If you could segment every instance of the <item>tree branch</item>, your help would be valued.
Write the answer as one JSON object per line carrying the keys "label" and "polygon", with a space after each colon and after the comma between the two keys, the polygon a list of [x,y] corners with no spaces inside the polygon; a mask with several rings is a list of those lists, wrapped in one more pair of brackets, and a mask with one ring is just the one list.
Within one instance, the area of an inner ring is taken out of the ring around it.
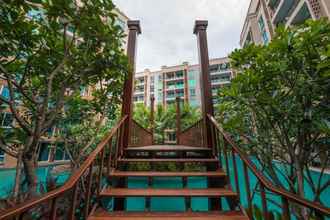
{"label": "tree branch", "polygon": [[[21,128],[29,134],[32,134],[32,132],[27,122],[22,118],[21,118],[19,114],[16,110],[15,106],[14,91],[12,84],[11,78],[9,73],[5,70],[3,66],[0,63],[0,70],[5,74],[7,78],[8,87],[9,89],[10,99],[11,100],[6,102],[9,106],[10,109]],[[3,102],[3,99],[2,100]]]}
{"label": "tree branch", "polygon": [[1,137],[0,138],[0,146],[1,150],[2,150],[7,154],[13,157],[17,158],[18,156],[18,152],[16,149],[16,151],[10,147],[10,146],[6,144],[5,140]]}

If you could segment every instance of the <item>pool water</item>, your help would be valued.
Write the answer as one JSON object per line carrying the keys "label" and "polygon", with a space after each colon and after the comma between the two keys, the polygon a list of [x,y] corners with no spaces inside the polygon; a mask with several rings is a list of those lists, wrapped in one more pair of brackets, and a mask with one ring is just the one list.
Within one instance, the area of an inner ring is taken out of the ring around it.
{"label": "pool water", "polygon": [[[185,202],[183,198],[178,198],[174,197],[172,198],[151,198],[151,211],[185,211]],[[152,185],[153,188],[182,188],[183,184],[181,178],[158,178],[154,177]],[[245,182],[243,172],[243,163],[237,156],[236,158],[238,171],[239,175],[240,195],[241,202],[244,207],[248,206],[246,194]],[[125,200],[126,210],[129,211],[145,211],[145,198],[138,198],[130,197]],[[268,211],[281,213],[282,209],[276,205],[276,203],[281,204],[281,197],[271,193],[266,190],[267,198],[272,200],[274,202],[268,202]],[[208,211],[208,198],[192,198],[192,211]],[[148,184],[148,179],[143,177],[135,178],[128,178],[128,188],[147,188]],[[207,188],[207,180],[203,177],[188,178],[188,188]],[[325,206],[330,207],[330,186],[321,194],[321,200]],[[234,191],[236,191],[234,176],[233,164],[231,159],[229,159],[229,168],[231,185]],[[307,199],[312,200],[315,195],[307,183],[305,185],[305,194]],[[258,206],[261,210],[261,198],[259,193],[255,193],[253,197],[252,204]],[[250,184],[251,193],[258,182],[256,178],[249,170]],[[102,202],[110,211],[112,209],[113,200],[106,200]],[[221,202],[223,210],[229,210],[228,202],[223,198]],[[318,180],[320,173],[312,170],[312,178],[314,182]],[[322,183],[327,182],[330,178],[330,174],[323,174]],[[279,169],[284,169],[282,164],[274,163],[274,166],[278,166]],[[285,182],[284,178],[279,171],[278,175],[281,181]]]}
{"label": "pool water", "polygon": [[[173,197],[171,198],[151,198],[151,211],[161,211],[166,212],[179,211],[185,211],[185,202],[184,198]],[[15,172],[14,168],[7,170],[0,170],[0,199],[9,195],[14,186]],[[152,188],[182,188],[183,184],[181,178],[172,177],[174,178],[154,177],[152,184]],[[247,203],[242,161],[237,156],[237,163],[239,176],[240,194],[241,202],[244,207],[247,207]],[[125,200],[126,210],[129,211],[145,211],[145,198],[136,198],[132,197]],[[195,211],[208,211],[208,198],[192,198],[191,202],[192,210]],[[187,188],[207,188],[207,181],[205,177],[188,177]],[[148,188],[148,179],[143,177],[135,178],[132,177],[128,179],[128,188]],[[37,171],[38,179],[40,184],[45,183],[50,174],[52,167],[40,167]],[[321,200],[325,206],[330,207],[330,186],[321,195]],[[59,185],[63,184],[68,178],[70,174],[66,172],[56,176],[56,184]],[[232,160],[229,158],[229,165],[230,179],[233,190],[235,191],[236,187],[235,188],[234,174]],[[306,198],[312,200],[314,196],[314,194],[308,184],[305,184],[305,190]],[[251,192],[255,187],[258,181],[253,174],[249,172]],[[259,193],[255,193],[252,203],[260,208],[261,200]],[[268,202],[268,210],[273,212],[274,211],[281,212],[280,208],[272,202]],[[267,198],[271,198],[276,203],[281,204],[281,198],[271,193],[267,192]],[[103,204],[105,208],[112,210],[113,200],[111,199],[104,199]],[[312,178],[314,182],[318,181],[320,173],[312,170]],[[223,210],[229,210],[226,200],[222,199],[221,201]],[[322,178],[322,183],[329,181],[330,175],[325,173]],[[283,165],[278,163],[274,163],[274,166],[278,166],[279,170],[284,169]],[[279,172],[278,175],[281,181],[285,182],[284,178]]]}
{"label": "pool water", "polygon": [[[14,169],[4,169],[0,170],[0,199],[4,199],[10,195],[13,189],[15,182],[15,176],[16,170]],[[50,166],[44,166],[46,167],[41,167],[37,168],[38,183],[41,185],[45,186],[48,177],[50,177],[52,168],[54,167]],[[52,177],[54,177],[56,181],[56,185],[61,185],[69,178],[70,174],[69,172],[64,172],[54,176]]]}

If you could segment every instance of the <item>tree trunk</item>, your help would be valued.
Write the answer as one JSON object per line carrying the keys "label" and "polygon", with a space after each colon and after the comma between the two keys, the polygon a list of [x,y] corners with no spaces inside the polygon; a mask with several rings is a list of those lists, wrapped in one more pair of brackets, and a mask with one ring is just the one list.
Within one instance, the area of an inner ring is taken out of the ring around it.
{"label": "tree trunk", "polygon": [[14,200],[15,203],[19,202],[19,196],[21,180],[22,166],[22,153],[23,153],[22,149],[19,149],[17,161],[16,170],[15,183],[13,192]]}
{"label": "tree trunk", "polygon": [[[297,179],[298,193],[297,193],[300,197],[305,198],[304,187],[304,176],[302,163],[300,160],[301,157],[300,156],[302,152],[301,151],[301,146],[298,145],[296,150],[294,160],[297,173]],[[308,219],[307,216],[307,211],[305,208],[301,208],[301,215],[302,219]]]}
{"label": "tree trunk", "polygon": [[36,171],[36,167],[35,158],[32,153],[28,152],[23,154],[23,160],[25,175],[26,180],[28,187],[28,192],[30,197],[36,196],[37,192],[37,185],[38,181]]}

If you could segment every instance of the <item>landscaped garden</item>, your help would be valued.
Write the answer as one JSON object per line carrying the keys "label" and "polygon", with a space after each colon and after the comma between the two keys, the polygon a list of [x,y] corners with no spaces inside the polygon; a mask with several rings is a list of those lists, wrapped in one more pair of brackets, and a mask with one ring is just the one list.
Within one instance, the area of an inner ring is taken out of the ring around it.
{"label": "landscaped garden", "polygon": [[[119,124],[108,141],[109,149],[104,150],[104,136],[121,120],[126,123],[128,116],[120,113],[124,83],[132,69],[123,50],[125,36],[120,26],[116,24],[117,15],[113,13],[115,6],[111,1],[96,0],[83,2],[79,7],[75,1],[0,1],[0,83],[3,88],[0,97],[1,111],[13,116],[7,127],[0,127],[0,150],[16,160],[16,167],[0,170],[0,187],[1,209],[11,208],[32,198],[36,198],[63,185],[68,178],[80,168],[102,143],[103,149],[95,154],[90,170],[89,180],[99,178],[100,187],[107,179],[102,177],[105,154],[109,154],[108,171],[117,165],[110,160],[122,152],[112,152],[112,145],[121,146],[125,139],[122,126],[127,124]],[[279,26],[270,44],[262,45],[251,44],[230,54],[231,64],[237,74],[230,86],[219,89],[215,109],[215,117],[217,121],[259,170],[274,186],[330,209],[330,22],[322,19],[317,21],[308,20],[302,25],[291,27]],[[146,131],[153,134],[153,144],[166,144],[168,130],[175,133],[179,122],[182,131],[191,127],[202,118],[202,111],[183,102],[167,106],[155,105],[152,114],[150,107],[135,104],[132,118]],[[228,170],[231,185],[242,186],[238,200],[244,208],[248,206],[246,184],[242,174],[238,179],[234,178],[235,168],[239,174],[245,173],[243,160],[234,153],[228,164],[224,164],[225,156],[231,154],[221,141],[213,143],[216,152],[217,164]],[[124,166],[135,171],[163,170],[178,171],[210,171],[201,167],[199,163],[182,165],[172,161],[166,166],[157,166],[149,162]],[[262,219],[262,195],[258,179],[253,173],[249,172],[250,190],[252,194],[253,212],[255,219]],[[151,211],[184,211],[186,203],[184,198],[173,197],[170,203],[158,198],[151,198]],[[280,196],[266,190],[269,215],[281,220],[282,208]],[[318,215],[293,202],[290,215],[297,219],[312,219]],[[182,188],[184,184],[181,179],[169,178],[164,181],[153,180],[153,187]],[[145,211],[145,198],[133,198],[126,200],[126,209],[130,211]],[[188,189],[208,188],[207,178],[188,177],[187,184]],[[127,188],[149,188],[149,178],[128,178]],[[192,198],[192,211],[208,211],[208,198]],[[231,209],[230,201],[222,198],[223,210]],[[109,210],[114,209],[112,200],[102,200]],[[44,151],[43,143],[50,143],[50,148]],[[87,177],[81,173],[82,183],[87,182]],[[213,140],[219,138],[213,129]],[[97,167],[93,169],[93,162],[99,163]],[[237,158],[237,168],[232,159]],[[45,151],[46,163],[42,163]],[[88,195],[91,201],[97,199]],[[100,158],[94,159],[101,152]]]}

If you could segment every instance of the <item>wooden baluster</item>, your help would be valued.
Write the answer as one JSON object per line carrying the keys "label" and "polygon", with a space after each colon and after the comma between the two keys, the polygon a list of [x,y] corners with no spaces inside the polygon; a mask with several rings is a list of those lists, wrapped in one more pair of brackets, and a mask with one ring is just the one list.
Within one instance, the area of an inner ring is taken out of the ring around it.
{"label": "wooden baluster", "polygon": [[223,152],[225,161],[226,171],[228,179],[228,183],[230,183],[230,175],[229,164],[228,159],[227,148],[227,144],[228,144],[226,140],[225,140],[223,136],[224,144]]}
{"label": "wooden baluster", "polygon": [[77,202],[78,194],[79,184],[79,180],[74,187],[73,190],[72,200],[71,204],[70,213],[68,217],[69,220],[75,220],[75,213]]}
{"label": "wooden baluster", "polygon": [[315,219],[318,220],[324,220],[325,218],[325,217],[322,213],[315,210]]}
{"label": "wooden baluster", "polygon": [[252,203],[250,187],[250,181],[248,171],[247,165],[243,162],[244,173],[245,183],[246,193],[246,197],[248,204],[248,212],[250,213],[248,213],[250,218],[254,217],[253,216]]}
{"label": "wooden baluster", "polygon": [[24,216],[25,213],[23,212],[22,214],[21,212],[17,218],[16,216],[16,220],[23,220]]}
{"label": "wooden baluster", "polygon": [[119,145],[118,136],[118,129],[116,133],[115,144],[115,154],[114,161],[115,159],[114,164],[114,168],[117,168],[117,161],[119,153],[118,143]]}
{"label": "wooden baluster", "polygon": [[93,172],[93,166],[94,162],[93,161],[89,168],[89,171],[87,183],[87,187],[85,197],[85,203],[86,203],[84,211],[84,215],[85,219],[87,219],[89,214],[91,195],[92,189],[91,190],[92,186]]}
{"label": "wooden baluster", "polygon": [[108,175],[110,174],[112,161],[112,138],[110,138],[109,142],[106,144],[108,144],[109,152],[109,157],[107,163],[107,171]]}
{"label": "wooden baluster", "polygon": [[211,136],[212,152],[214,156],[216,156],[216,152],[215,148],[216,148],[215,144],[216,140],[215,142],[215,136],[214,127],[212,123],[211,123],[209,119],[207,119],[207,122],[211,124],[210,126]]}
{"label": "wooden baluster", "polygon": [[238,173],[236,159],[235,152],[233,148],[232,149],[232,157],[234,169],[234,175],[235,179],[236,191],[237,192],[239,201],[240,201],[240,193],[239,182]]}
{"label": "wooden baluster", "polygon": [[99,195],[100,194],[102,186],[102,178],[104,163],[104,157],[105,147],[104,147],[101,152],[100,157],[101,159],[99,168],[98,181],[98,187],[97,191]]}
{"label": "wooden baluster", "polygon": [[53,198],[51,201],[51,205],[50,218],[48,219],[52,220],[56,220],[57,209],[57,205],[56,204],[57,198]]}
{"label": "wooden baluster", "polygon": [[120,150],[120,157],[122,157],[124,153],[123,140],[124,142],[124,128],[122,125],[120,128],[120,146],[119,144]]}
{"label": "wooden baluster", "polygon": [[215,127],[215,145],[216,153],[219,158],[220,164],[222,164],[221,151],[219,151],[219,146],[220,142],[219,137],[219,133],[217,129]]}
{"label": "wooden baluster", "polygon": [[283,216],[284,220],[290,220],[290,215],[289,202],[287,198],[283,196],[282,197],[282,202]]}
{"label": "wooden baluster", "polygon": [[269,220],[268,215],[269,217],[268,213],[267,202],[265,189],[263,183],[260,183],[260,191],[262,204],[263,214],[263,219],[265,220]]}

